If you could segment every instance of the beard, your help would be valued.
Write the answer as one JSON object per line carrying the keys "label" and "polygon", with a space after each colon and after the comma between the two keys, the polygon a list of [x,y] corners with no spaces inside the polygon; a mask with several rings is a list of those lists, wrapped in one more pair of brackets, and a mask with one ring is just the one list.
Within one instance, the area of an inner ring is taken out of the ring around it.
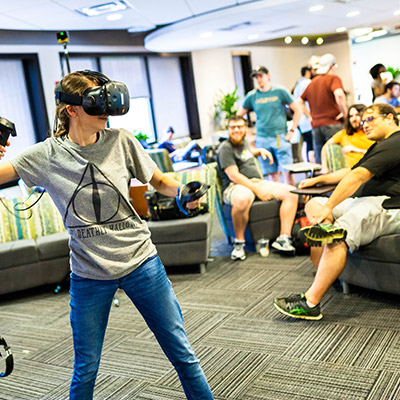
{"label": "beard", "polygon": [[242,137],[239,139],[230,137],[229,139],[231,143],[234,147],[238,147],[242,145],[244,141],[244,137]]}

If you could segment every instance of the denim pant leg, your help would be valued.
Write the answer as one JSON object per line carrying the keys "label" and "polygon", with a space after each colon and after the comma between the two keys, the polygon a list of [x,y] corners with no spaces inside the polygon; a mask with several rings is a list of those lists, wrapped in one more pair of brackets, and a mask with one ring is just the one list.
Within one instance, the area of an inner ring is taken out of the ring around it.
{"label": "denim pant leg", "polygon": [[71,295],[70,304],[71,309],[70,320],[73,336],[74,350],[75,358],[73,375],[70,388],[70,400],[91,400],[93,397],[93,392],[100,361],[104,337],[108,321],[109,314],[114,295],[118,287],[118,281],[114,280],[110,281],[95,280],[83,278],[71,273],[70,297]]}
{"label": "denim pant leg", "polygon": [[164,268],[158,256],[154,256],[149,259],[129,275],[121,279],[121,287],[130,298],[137,308],[154,334],[164,352],[176,370],[187,398],[193,400],[209,400],[213,398],[208,382],[190,345],[185,330],[181,310]]}

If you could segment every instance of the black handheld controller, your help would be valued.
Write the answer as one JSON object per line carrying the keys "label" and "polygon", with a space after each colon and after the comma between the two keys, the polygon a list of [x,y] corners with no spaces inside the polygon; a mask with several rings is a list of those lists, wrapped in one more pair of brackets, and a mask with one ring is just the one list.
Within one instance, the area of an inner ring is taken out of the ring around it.
{"label": "black handheld controller", "polygon": [[10,135],[15,137],[17,135],[14,123],[4,118],[0,117],[0,145],[5,146],[6,146],[8,139]]}
{"label": "black handheld controller", "polygon": [[190,211],[186,206],[188,202],[194,201],[200,198],[207,192],[210,187],[209,185],[196,181],[192,181],[182,186],[181,196],[177,195],[176,200],[178,206],[181,212],[186,215],[190,215]]}

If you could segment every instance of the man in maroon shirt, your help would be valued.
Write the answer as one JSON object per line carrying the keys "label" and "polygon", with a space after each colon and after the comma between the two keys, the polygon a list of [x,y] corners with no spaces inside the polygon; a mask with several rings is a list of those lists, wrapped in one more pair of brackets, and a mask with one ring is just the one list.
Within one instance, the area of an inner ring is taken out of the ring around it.
{"label": "man in maroon shirt", "polygon": [[[347,114],[346,98],[341,79],[335,74],[337,65],[335,57],[329,53],[320,57],[319,64],[317,71],[318,74],[310,83],[301,96],[300,99],[304,113],[310,120],[312,127],[312,131],[316,162],[321,163],[321,150],[326,141],[337,132],[343,128],[342,122]],[[307,100],[310,107],[310,111],[304,106]]]}

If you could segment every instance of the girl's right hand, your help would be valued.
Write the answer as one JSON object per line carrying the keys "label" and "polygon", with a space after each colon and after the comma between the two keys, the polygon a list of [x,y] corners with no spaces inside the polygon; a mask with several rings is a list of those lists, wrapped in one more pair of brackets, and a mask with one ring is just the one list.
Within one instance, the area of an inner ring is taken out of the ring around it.
{"label": "girl's right hand", "polygon": [[[0,145],[0,159],[3,158],[4,154],[5,156],[6,148],[4,146]],[[7,146],[11,145],[10,144],[9,140],[8,142],[7,140]]]}

